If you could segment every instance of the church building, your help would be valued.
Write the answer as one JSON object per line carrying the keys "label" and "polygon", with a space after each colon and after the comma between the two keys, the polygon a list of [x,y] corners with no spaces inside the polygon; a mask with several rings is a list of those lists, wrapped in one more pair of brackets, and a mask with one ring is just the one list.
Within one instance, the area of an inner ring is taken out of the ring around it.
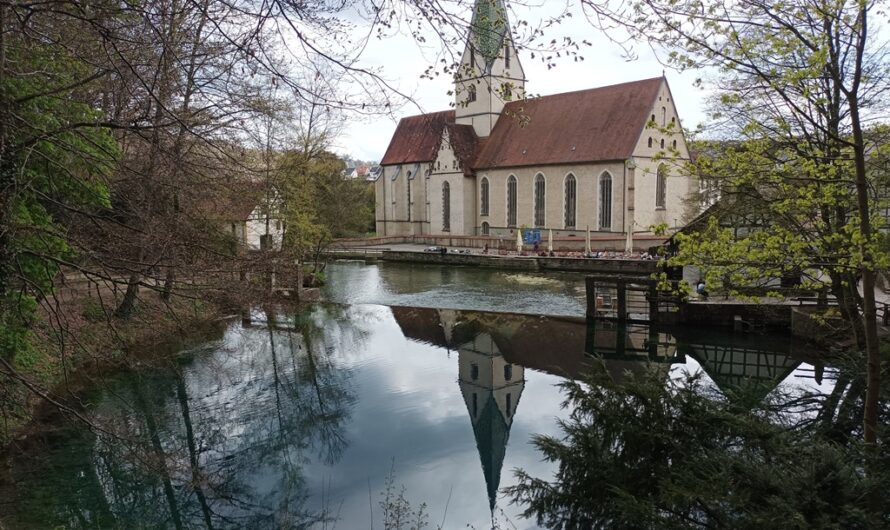
{"label": "church building", "polygon": [[477,0],[463,57],[455,79],[455,109],[402,118],[381,162],[382,170],[376,181],[376,230],[378,236],[452,235],[508,237],[520,228],[552,229],[554,236],[584,236],[586,231],[622,239],[629,233],[648,233],[653,225],[681,226],[688,196],[697,190],[696,180],[680,174],[678,167],[689,155],[667,79],[659,77],[574,92],[526,98],[526,78],[513,41],[503,0]]}

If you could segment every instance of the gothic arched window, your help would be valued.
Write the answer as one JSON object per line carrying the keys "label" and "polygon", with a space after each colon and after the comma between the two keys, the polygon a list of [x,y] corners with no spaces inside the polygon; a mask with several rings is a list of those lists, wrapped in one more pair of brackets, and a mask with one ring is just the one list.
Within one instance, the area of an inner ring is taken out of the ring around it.
{"label": "gothic arched window", "polygon": [[664,208],[666,200],[666,184],[667,170],[665,165],[662,164],[658,166],[656,178],[656,200],[655,198],[656,208]]}
{"label": "gothic arched window", "polygon": [[489,181],[487,177],[482,177],[480,184],[480,215],[485,216],[489,216]]}
{"label": "gothic arched window", "polygon": [[509,175],[507,182],[507,225],[514,228],[517,224],[517,181],[515,176]]}
{"label": "gothic arched window", "polygon": [[567,229],[574,229],[576,226],[576,214],[577,192],[577,182],[575,176],[570,173],[565,180],[565,212],[564,227]]}
{"label": "gothic arched window", "polygon": [[442,220],[443,232],[450,232],[450,185],[447,181],[443,183],[442,190],[442,206],[443,218]]}
{"label": "gothic arched window", "polygon": [[609,172],[605,172],[600,176],[599,188],[600,186],[599,195],[600,202],[599,221],[599,228],[602,230],[611,230],[612,208],[612,177]]}
{"label": "gothic arched window", "polygon": [[467,87],[468,94],[467,97],[467,103],[475,102],[477,99],[477,89],[475,84],[472,81]]}
{"label": "gothic arched window", "polygon": [[490,235],[490,226],[488,222],[483,222],[481,225],[481,235],[486,235],[484,236]]}
{"label": "gothic arched window", "polygon": [[650,137],[648,139],[648,146],[650,149],[653,145],[653,139],[654,138]]}
{"label": "gothic arched window", "polygon": [[536,175],[534,183],[534,227],[543,227],[545,223],[546,185],[544,175],[540,173]]}

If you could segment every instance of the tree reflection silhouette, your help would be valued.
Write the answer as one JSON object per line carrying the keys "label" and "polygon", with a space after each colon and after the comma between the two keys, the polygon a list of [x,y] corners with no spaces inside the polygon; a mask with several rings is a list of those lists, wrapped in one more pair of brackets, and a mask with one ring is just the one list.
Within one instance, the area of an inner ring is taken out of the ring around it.
{"label": "tree reflection silhouette", "polygon": [[[533,441],[546,459],[559,465],[554,481],[533,477],[519,469],[516,474],[519,483],[505,492],[541,525],[551,528],[768,528],[866,528],[866,494],[872,487],[886,491],[888,484],[886,446],[882,458],[884,473],[877,482],[865,478],[861,433],[851,426],[862,424],[848,408],[861,408],[862,392],[858,377],[842,376],[829,395],[778,388],[765,397],[757,386],[742,385],[721,389],[704,381],[702,372],[666,380],[658,369],[617,381],[602,366],[583,381],[564,382],[565,406],[571,411],[569,419],[561,423],[562,436],[536,436]],[[882,520],[890,522],[890,514],[885,506]],[[885,400],[884,425],[888,419]]]}
{"label": "tree reflection silhouette", "polygon": [[108,387],[94,409],[94,418],[114,435],[92,433],[71,426],[64,435],[73,439],[35,464],[13,470],[24,475],[40,474],[41,479],[15,481],[23,487],[15,492],[16,508],[11,524],[16,528],[64,527],[69,528],[302,528],[333,519],[330,508],[309,496],[304,468],[310,462],[336,463],[349,443],[344,434],[355,401],[348,368],[336,365],[330,356],[336,341],[361,342],[364,337],[335,309],[317,307],[306,312],[284,315],[270,308],[264,312],[267,322],[231,327],[223,340],[223,347],[196,353],[203,361],[193,368],[189,360],[174,362],[162,368],[124,374]]}

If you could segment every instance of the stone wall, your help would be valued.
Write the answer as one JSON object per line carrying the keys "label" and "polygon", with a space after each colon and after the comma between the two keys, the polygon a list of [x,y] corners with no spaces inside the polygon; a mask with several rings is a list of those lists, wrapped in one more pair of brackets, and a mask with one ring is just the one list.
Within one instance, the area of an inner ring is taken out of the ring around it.
{"label": "stone wall", "polygon": [[659,271],[658,261],[645,260],[597,259],[521,256],[502,256],[494,255],[423,252],[383,251],[381,260],[390,261],[446,265],[456,265],[534,271],[566,271],[590,273],[646,276]]}

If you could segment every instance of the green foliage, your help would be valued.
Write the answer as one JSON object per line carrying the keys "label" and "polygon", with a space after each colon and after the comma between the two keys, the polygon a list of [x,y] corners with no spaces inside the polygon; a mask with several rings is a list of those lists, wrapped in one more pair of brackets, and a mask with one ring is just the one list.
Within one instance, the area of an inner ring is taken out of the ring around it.
{"label": "green foliage", "polygon": [[97,301],[94,299],[90,299],[85,302],[82,312],[82,316],[89,322],[99,322],[105,320],[107,317],[106,312],[101,302]]}
{"label": "green foliage", "polygon": [[311,156],[293,150],[280,158],[276,187],[281,190],[287,229],[283,246],[307,261],[316,260],[318,252],[335,238],[352,236],[365,233],[373,220],[374,190],[365,180],[347,178],[343,173],[344,163],[335,155],[326,151],[316,156]]}
{"label": "green foliage", "polygon": [[[821,289],[831,285],[831,273],[841,274],[866,267],[880,269],[890,266],[890,255],[882,251],[886,237],[878,231],[866,242],[860,234],[855,192],[850,183],[853,179],[854,169],[851,155],[836,159],[825,158],[804,142],[783,146],[776,139],[745,140],[729,145],[717,142],[700,142],[698,147],[703,153],[687,168],[690,173],[708,178],[721,192],[721,202],[710,211],[711,215],[686,233],[677,234],[674,239],[679,251],[670,262],[676,265],[695,265],[701,268],[710,289],[723,289],[739,295],[739,288],[764,286],[771,280],[789,275],[802,275],[802,288]],[[876,200],[872,205],[871,222],[878,227],[883,223]]]}
{"label": "green foliage", "polygon": [[4,122],[0,158],[0,187],[3,207],[2,220],[3,248],[0,255],[0,357],[11,359],[28,348],[30,326],[40,300],[50,294],[61,262],[70,262],[76,256],[60,217],[70,211],[95,211],[109,206],[109,195],[103,178],[111,169],[118,151],[116,144],[108,130],[92,125],[102,117],[73,90],[54,91],[55,87],[72,86],[86,75],[88,66],[68,56],[60,48],[30,42],[28,46],[7,46],[7,68],[0,80],[0,120]]}
{"label": "green foliage", "polygon": [[517,472],[518,484],[506,491],[516,502],[526,506],[525,515],[550,528],[772,528],[780,521],[783,529],[864,528],[864,494],[869,485],[862,472],[862,456],[857,445],[844,446],[822,438],[812,429],[796,428],[791,420],[802,417],[793,408],[819,403],[773,393],[761,404],[755,389],[738,388],[729,400],[721,397],[697,375],[668,376],[663,366],[654,366],[645,374],[617,384],[603,368],[584,382],[563,383],[570,417],[561,423],[562,437],[539,436],[533,441],[547,459],[559,466],[553,482]]}

